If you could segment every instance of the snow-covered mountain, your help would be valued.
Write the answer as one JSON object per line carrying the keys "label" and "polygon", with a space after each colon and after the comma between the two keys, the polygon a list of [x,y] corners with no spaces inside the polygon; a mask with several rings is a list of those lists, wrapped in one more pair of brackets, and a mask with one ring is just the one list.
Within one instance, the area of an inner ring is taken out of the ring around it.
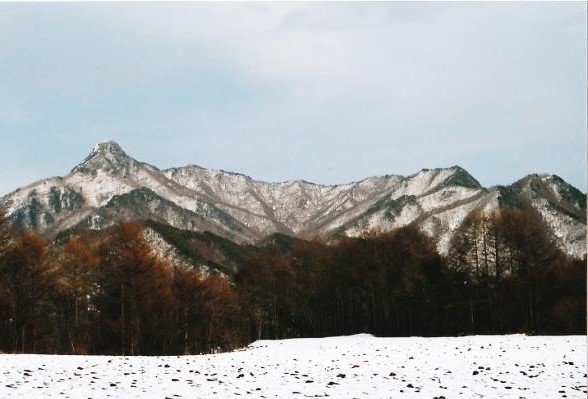
{"label": "snow-covered mountain", "polygon": [[96,145],[88,157],[66,176],[49,178],[16,190],[0,200],[15,223],[43,232],[50,236],[75,227],[99,229],[110,225],[120,218],[136,218],[149,219],[184,230],[208,231],[237,242],[254,242],[276,232],[303,238],[318,236],[329,238],[343,235],[356,236],[371,230],[387,230],[415,222],[435,239],[441,252],[446,253],[452,236],[467,215],[474,210],[492,211],[504,206],[516,206],[534,210],[543,220],[560,247],[569,254],[580,256],[586,253],[586,196],[555,175],[530,175],[509,186],[484,188],[465,170],[457,166],[444,169],[426,169],[407,177],[394,175],[368,178],[357,182],[329,186],[300,181],[273,183],[258,181],[244,175],[220,170],[211,170],[192,165],[164,170],[136,160],[127,155],[116,142],[109,141]]}

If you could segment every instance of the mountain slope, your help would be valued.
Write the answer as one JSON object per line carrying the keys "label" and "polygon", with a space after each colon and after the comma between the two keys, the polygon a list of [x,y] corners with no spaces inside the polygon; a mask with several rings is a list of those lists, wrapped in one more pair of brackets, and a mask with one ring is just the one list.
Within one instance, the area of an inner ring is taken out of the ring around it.
{"label": "mountain slope", "polygon": [[122,218],[140,218],[188,231],[207,231],[240,243],[257,241],[275,232],[303,238],[318,236],[329,238],[344,235],[356,236],[370,230],[387,230],[411,223],[418,224],[435,239],[441,252],[446,253],[452,236],[469,212],[475,210],[490,212],[504,206],[514,206],[532,210],[541,217],[559,246],[567,253],[577,256],[586,254],[586,197],[559,177],[551,175],[530,175],[510,186],[485,188],[465,170],[457,166],[444,169],[426,169],[407,177],[393,175],[367,178],[357,182],[327,186],[301,181],[267,183],[236,173],[205,169],[194,165],[163,170],[131,158],[113,141],[97,144],[89,155],[66,176],[49,178],[19,189],[3,197],[1,203],[16,224],[43,232],[50,236],[77,226],[100,230]]}

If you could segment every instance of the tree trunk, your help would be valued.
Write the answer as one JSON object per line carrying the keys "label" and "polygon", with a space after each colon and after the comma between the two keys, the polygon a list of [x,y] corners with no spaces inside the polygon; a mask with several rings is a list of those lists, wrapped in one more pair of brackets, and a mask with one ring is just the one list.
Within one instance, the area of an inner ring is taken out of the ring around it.
{"label": "tree trunk", "polygon": [[187,306],[184,306],[183,316],[184,320],[184,333],[183,335],[184,347],[183,351],[185,355],[186,355],[190,354],[189,347],[189,341],[188,320],[188,310]]}
{"label": "tree trunk", "polygon": [[122,356],[125,356],[125,316],[124,295],[124,285],[121,281],[121,311],[120,315],[121,321],[121,352]]}

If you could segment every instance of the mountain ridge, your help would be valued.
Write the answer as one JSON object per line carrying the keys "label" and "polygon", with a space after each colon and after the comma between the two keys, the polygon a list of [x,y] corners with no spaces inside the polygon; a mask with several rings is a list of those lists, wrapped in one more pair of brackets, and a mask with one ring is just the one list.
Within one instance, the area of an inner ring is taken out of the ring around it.
{"label": "mountain ridge", "polygon": [[470,211],[491,212],[505,206],[533,209],[542,219],[562,250],[570,255],[581,256],[586,253],[586,196],[558,176],[550,174],[530,174],[507,186],[484,187],[469,172],[457,165],[447,168],[423,169],[409,176],[392,175],[374,176],[348,183],[325,185],[299,180],[279,182],[265,182],[240,173],[209,169],[194,164],[163,169],[136,160],[130,156],[114,141],[106,141],[96,145],[85,159],[65,176],[48,178],[20,188],[1,198],[0,202],[17,225],[34,229],[50,236],[79,225],[92,229],[101,229],[124,217],[152,219],[179,229],[194,231],[209,231],[237,242],[256,242],[273,233],[280,233],[307,239],[317,236],[329,239],[343,235],[356,236],[371,230],[387,230],[415,223],[434,238],[441,253],[447,253],[452,236]]}

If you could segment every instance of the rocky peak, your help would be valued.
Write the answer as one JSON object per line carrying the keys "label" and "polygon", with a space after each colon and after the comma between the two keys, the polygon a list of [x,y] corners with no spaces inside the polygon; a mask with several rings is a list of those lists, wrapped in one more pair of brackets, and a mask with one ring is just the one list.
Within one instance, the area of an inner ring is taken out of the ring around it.
{"label": "rocky peak", "polygon": [[95,175],[99,169],[106,172],[126,175],[129,171],[130,167],[137,163],[135,160],[126,154],[119,144],[113,141],[105,141],[95,145],[89,155],[84,160],[84,161],[72,169],[71,173],[82,173]]}
{"label": "rocky peak", "polygon": [[474,178],[471,174],[464,169],[459,166],[454,166],[448,169],[453,173],[447,178],[447,180],[443,183],[447,186],[451,185],[477,189],[481,189],[482,187],[478,180]]}
{"label": "rocky peak", "polygon": [[108,140],[97,144],[93,148],[91,154],[100,154],[104,156],[110,155],[119,156],[127,156],[122,149],[119,144],[112,140]]}
{"label": "rocky peak", "polygon": [[518,181],[513,185],[530,197],[533,198],[539,197],[548,199],[554,205],[565,208],[570,211],[583,220],[586,220],[585,207],[586,209],[586,195],[571,185],[566,182],[559,176],[552,174],[531,174]]}

